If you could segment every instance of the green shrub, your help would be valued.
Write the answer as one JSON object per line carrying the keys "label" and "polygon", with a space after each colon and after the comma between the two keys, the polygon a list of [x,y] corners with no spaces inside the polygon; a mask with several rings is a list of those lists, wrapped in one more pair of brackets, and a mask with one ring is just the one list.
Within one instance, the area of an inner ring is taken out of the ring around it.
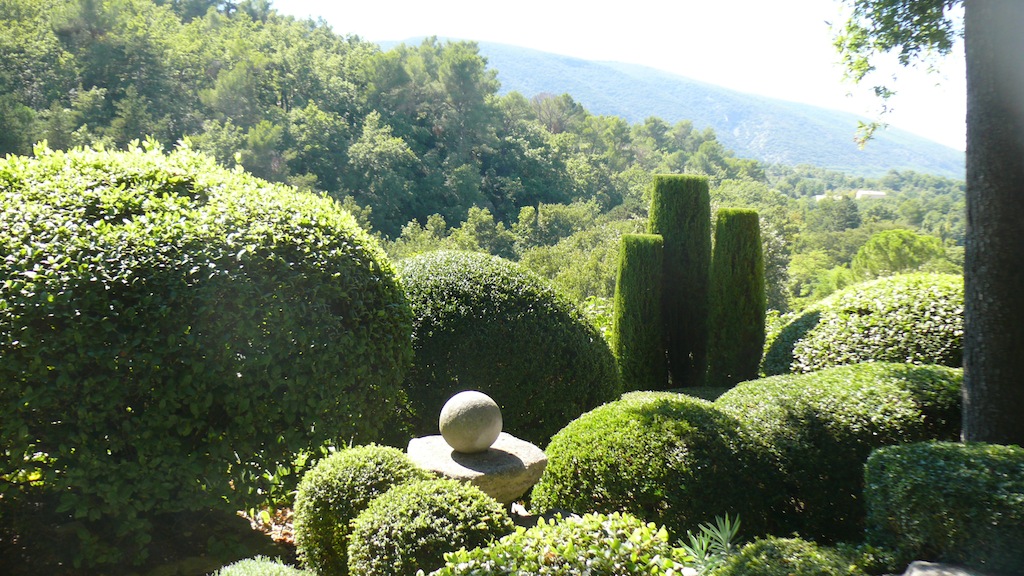
{"label": "green shrub", "polygon": [[664,343],[662,335],[662,293],[663,239],[656,235],[629,235],[622,237],[618,275],[616,285],[612,337],[612,348],[617,360],[623,387],[627,390],[663,390],[669,385]]}
{"label": "green shrub", "polygon": [[614,513],[610,515],[588,514],[581,517],[558,518],[546,523],[542,517],[537,525],[528,529],[522,528],[486,547],[469,550],[463,549],[446,555],[446,565],[430,576],[492,576],[515,574],[577,576],[593,574],[637,575],[656,575],[669,573],[680,574],[685,567],[686,555],[681,549],[671,546],[667,529],[626,514]]}
{"label": "green shrub", "polygon": [[766,305],[765,274],[758,213],[754,210],[721,208],[717,213],[714,248],[709,279],[709,307],[708,384],[712,386],[727,386],[757,377],[765,340],[765,309]]}
{"label": "green shrub", "polygon": [[[87,524],[104,521],[121,537],[141,545],[148,538],[142,515],[210,507],[237,510],[266,493],[279,466],[290,466],[293,453],[339,439],[374,439],[393,414],[410,353],[410,312],[383,251],[334,201],[220,168],[212,159],[183,148],[166,155],[151,147],[123,152],[84,150],[57,152],[38,150],[36,158],[10,157],[0,162],[0,321],[0,449],[5,454],[0,479],[24,473],[60,499],[60,510]],[[25,485],[0,480],[0,498],[15,498]],[[132,548],[128,541],[107,548],[114,557]],[[87,564],[105,557],[94,549],[82,556]]]}
{"label": "green shrub", "polygon": [[862,535],[865,511],[862,498],[864,462],[874,448],[929,439],[955,439],[959,436],[962,370],[945,367],[902,364],[867,363],[828,369],[808,374],[778,376],[743,383],[718,398],[714,405],[737,418],[745,429],[777,460],[774,467],[783,474],[786,488],[773,503],[778,534],[796,531],[804,536],[826,541],[858,539]]}
{"label": "green shrub", "polygon": [[311,576],[313,573],[283,564],[279,559],[272,559],[262,556],[256,557],[239,561],[224,567],[215,572],[212,576]]}
{"label": "green shrub", "polygon": [[371,445],[341,450],[321,460],[304,475],[298,487],[294,508],[294,533],[298,556],[303,565],[317,573],[343,575],[347,570],[347,547],[351,521],[370,504],[372,500],[394,486],[405,482],[428,479],[430,474],[414,465],[405,453],[395,448]]}
{"label": "green shrub", "polygon": [[994,573],[1020,571],[1024,563],[1024,447],[974,443],[930,442],[883,448],[875,451],[867,461],[865,496],[868,513],[868,542],[897,551],[898,557],[908,560],[920,559],[959,564]]}
{"label": "green shrub", "polygon": [[964,299],[963,277],[943,274],[908,274],[878,279],[848,287],[811,306],[782,327],[767,345],[762,366],[763,373],[771,375],[793,372],[807,372],[827,367],[869,361],[902,362],[960,367],[962,362],[963,317]]}
{"label": "green shrub", "polygon": [[700,386],[704,384],[707,367],[708,307],[708,278],[711,255],[710,194],[706,177],[690,175],[655,175],[650,188],[652,197],[649,215],[648,232],[664,237],[663,320],[670,375],[675,386]]}
{"label": "green shrub", "polygon": [[758,539],[744,546],[734,555],[730,557],[718,568],[712,572],[712,576],[863,576],[865,572],[858,566],[856,558],[852,558],[834,549],[797,538],[768,537],[763,539]]}
{"label": "green shrub", "polygon": [[502,506],[475,486],[448,479],[417,481],[399,485],[374,500],[353,522],[348,551],[349,573],[355,576],[390,576],[396,574],[413,574],[419,569],[430,571],[444,566],[444,554],[464,547],[468,549],[482,546],[515,530],[512,521]]}
{"label": "green shrub", "polygon": [[405,385],[414,414],[416,434],[437,434],[439,412],[449,397],[462,390],[477,389],[491,396],[501,407],[505,430],[542,447],[557,430],[586,410],[618,396],[620,387],[615,361],[606,341],[573,305],[531,273],[506,260],[480,253],[438,251],[404,260],[398,265],[414,315],[414,339],[415,361]]}
{"label": "green shrub", "polygon": [[579,513],[624,511],[667,527],[671,533],[680,534],[699,523],[713,520],[716,514],[741,514],[749,534],[764,532],[767,496],[782,489],[774,483],[771,457],[756,452],[761,447],[745,434],[738,421],[706,401],[668,392],[634,392],[580,416],[553,437],[546,451],[549,460],[546,470],[531,494],[534,509],[566,509]]}

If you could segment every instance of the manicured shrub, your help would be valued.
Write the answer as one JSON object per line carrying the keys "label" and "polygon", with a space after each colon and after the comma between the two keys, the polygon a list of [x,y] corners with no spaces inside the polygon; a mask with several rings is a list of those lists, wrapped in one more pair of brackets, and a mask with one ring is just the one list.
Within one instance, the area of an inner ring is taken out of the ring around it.
{"label": "manicured shrub", "polygon": [[712,386],[728,386],[739,382],[757,378],[765,339],[765,276],[758,214],[755,210],[722,208],[717,212],[714,248],[710,272],[709,303],[708,384]]}
{"label": "manicured shrub", "polygon": [[869,361],[904,362],[960,367],[962,363],[963,315],[964,302],[963,277],[943,274],[908,274],[878,279],[846,288],[811,306],[783,326],[767,344],[762,369],[765,374],[773,375],[791,372],[807,372],[826,367]]}
{"label": "manicured shrub", "polygon": [[742,383],[717,399],[714,405],[737,418],[752,437],[757,439],[776,460],[775,468],[783,474],[786,490],[779,493],[774,505],[777,533],[796,532],[819,541],[858,540],[863,532],[865,510],[862,499],[864,462],[875,447],[933,439],[955,439],[959,436],[961,370],[945,367],[902,364],[868,363],[858,365],[837,367],[808,374],[778,376]]}
{"label": "manicured shrub", "polygon": [[897,556],[907,561],[926,560],[964,565],[991,573],[1018,573],[1024,565],[1024,447],[976,443],[930,442],[883,448],[874,452],[867,461],[865,494],[869,542],[896,551]]}
{"label": "manicured shrub", "polygon": [[[339,439],[373,439],[388,425],[411,354],[411,318],[404,296],[381,249],[335,201],[220,168],[212,159],[183,148],[166,155],[153,148],[123,152],[86,150],[59,152],[38,150],[35,158],[9,157],[0,163],[0,299],[0,443],[6,458],[2,474],[27,474],[60,499],[60,508],[85,523],[105,521],[123,538],[142,544],[147,531],[141,515],[214,507],[235,510],[260,498],[279,466],[290,465],[293,453]],[[14,498],[25,485],[0,481],[0,498]],[[123,542],[107,549],[113,553],[132,550]],[[91,562],[102,554],[83,553],[83,561]]]}
{"label": "manicured shrub", "polygon": [[321,460],[303,476],[296,494],[294,509],[294,533],[298,556],[303,565],[317,573],[343,575],[347,573],[347,551],[350,523],[377,497],[396,485],[410,481],[428,479],[430,474],[414,465],[405,453],[395,448],[370,445],[343,449]]}
{"label": "manicured shrub", "polygon": [[708,305],[708,278],[711,255],[710,194],[706,177],[690,175],[655,175],[650,188],[652,198],[649,215],[648,232],[664,237],[663,314],[664,335],[666,340],[669,370],[673,384],[678,387],[703,385],[707,369]]}
{"label": "manicured shrub", "polygon": [[311,576],[315,573],[283,564],[279,559],[272,559],[262,556],[256,557],[239,561],[224,567],[213,573],[213,576]]}
{"label": "manicured shrub", "polygon": [[532,505],[536,510],[565,509],[578,513],[626,511],[643,519],[665,525],[671,533],[680,534],[720,514],[741,515],[747,534],[763,533],[765,525],[767,495],[780,491],[769,455],[757,453],[761,446],[746,436],[738,421],[704,400],[666,392],[634,392],[583,415],[554,436],[546,451],[549,461],[544,474],[532,493]]}
{"label": "manicured shrub", "polygon": [[798,538],[789,538],[767,537],[747,544],[725,561],[723,565],[713,571],[711,576],[864,576],[864,572],[858,565],[856,559],[831,548]]}
{"label": "manicured shrub", "polygon": [[355,576],[390,576],[396,574],[413,574],[418,570],[430,571],[444,566],[444,554],[464,547],[470,549],[483,546],[513,531],[515,527],[503,506],[472,485],[449,479],[417,481],[399,485],[374,500],[353,522],[348,551],[349,573]]}
{"label": "manicured shrub", "polygon": [[647,523],[629,514],[614,513],[609,515],[587,514],[581,517],[559,518],[546,522],[541,518],[536,526],[527,529],[521,528],[488,546],[469,550],[463,549],[448,555],[444,567],[434,572],[431,576],[494,576],[514,574],[580,576],[592,574],[637,575],[667,574],[669,569],[680,575],[686,566],[684,550],[672,547],[668,531],[652,523]]}
{"label": "manicured shrub", "polygon": [[414,434],[438,434],[438,414],[449,397],[462,390],[475,389],[490,395],[502,410],[505,430],[519,437],[543,446],[557,430],[586,410],[618,396],[620,387],[615,361],[608,344],[573,304],[558,294],[535,275],[506,260],[480,253],[438,251],[403,260],[398,266],[414,315],[414,338],[415,360],[405,386],[414,414]]}
{"label": "manicured shrub", "polygon": [[668,386],[668,377],[665,350],[662,332],[662,293],[663,239],[657,235],[628,234],[622,237],[618,275],[616,284],[612,336],[612,348],[617,361],[624,390],[662,390]]}

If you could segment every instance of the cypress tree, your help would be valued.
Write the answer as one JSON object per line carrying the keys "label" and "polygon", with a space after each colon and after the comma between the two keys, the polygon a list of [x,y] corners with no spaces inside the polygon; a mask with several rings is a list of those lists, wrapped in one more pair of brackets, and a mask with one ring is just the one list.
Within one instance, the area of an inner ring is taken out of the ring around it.
{"label": "cypress tree", "polygon": [[755,210],[722,208],[717,212],[714,249],[710,272],[709,316],[710,322],[708,351],[709,357],[709,384],[716,386],[726,386],[756,378],[765,340],[765,312],[766,302],[763,258],[758,214]]}
{"label": "cypress tree", "polygon": [[662,317],[669,372],[673,386],[703,386],[707,368],[708,277],[711,254],[710,198],[707,177],[690,175],[655,175],[651,187],[652,198],[647,231],[664,237],[663,312]]}
{"label": "cypress tree", "polygon": [[621,240],[619,266],[615,291],[612,339],[612,349],[617,359],[624,390],[662,390],[668,387],[668,377],[665,350],[662,336],[661,313],[662,307],[663,239],[660,235],[638,234],[625,234]]}

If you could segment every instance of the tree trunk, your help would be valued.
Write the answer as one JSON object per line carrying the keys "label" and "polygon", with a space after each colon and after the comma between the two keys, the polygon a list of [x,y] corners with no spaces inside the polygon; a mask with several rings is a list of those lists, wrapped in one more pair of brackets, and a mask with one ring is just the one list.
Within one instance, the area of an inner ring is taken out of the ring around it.
{"label": "tree trunk", "polygon": [[969,441],[1024,445],[1024,59],[1024,3],[1020,0],[965,0],[965,34],[967,69],[967,226],[966,236],[963,439]]}

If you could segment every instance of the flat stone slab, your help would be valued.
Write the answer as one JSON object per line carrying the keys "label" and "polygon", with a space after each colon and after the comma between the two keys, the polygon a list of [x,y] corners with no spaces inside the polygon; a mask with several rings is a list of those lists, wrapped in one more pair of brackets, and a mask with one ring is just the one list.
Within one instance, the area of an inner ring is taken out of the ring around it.
{"label": "flat stone slab", "polygon": [[916,561],[909,565],[903,576],[986,576],[986,574],[978,570],[957,566],[945,564],[920,561]]}
{"label": "flat stone slab", "polygon": [[502,431],[492,446],[484,452],[469,454],[457,452],[439,435],[415,438],[410,441],[407,451],[409,458],[419,467],[442,476],[473,484],[499,502],[508,505],[526,493],[540,478],[547,464],[547,456],[536,446]]}

